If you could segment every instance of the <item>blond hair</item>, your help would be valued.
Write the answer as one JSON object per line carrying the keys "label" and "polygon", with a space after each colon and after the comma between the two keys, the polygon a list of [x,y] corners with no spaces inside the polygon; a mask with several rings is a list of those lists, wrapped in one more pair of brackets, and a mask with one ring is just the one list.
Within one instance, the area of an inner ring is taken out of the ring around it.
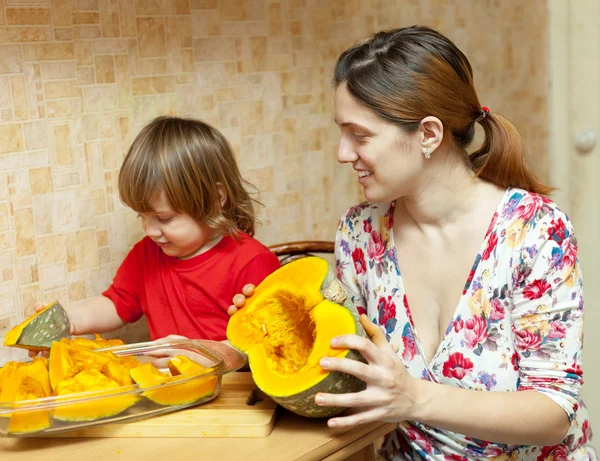
{"label": "blond hair", "polygon": [[[253,236],[256,222],[252,198],[244,186],[254,187],[242,177],[229,143],[218,130],[199,120],[163,116],[155,119],[141,130],[133,142],[125,158],[119,174],[119,191],[122,202],[139,213],[154,212],[150,203],[162,192],[171,207],[177,212],[187,214],[199,222],[203,223],[219,234],[236,236],[239,230]],[[226,196],[225,204],[221,205],[219,190],[220,184]]]}

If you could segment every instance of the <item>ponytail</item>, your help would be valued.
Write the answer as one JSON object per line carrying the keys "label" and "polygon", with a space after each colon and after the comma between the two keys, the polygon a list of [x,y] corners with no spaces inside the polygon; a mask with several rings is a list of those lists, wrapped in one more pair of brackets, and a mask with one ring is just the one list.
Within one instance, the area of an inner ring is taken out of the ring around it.
{"label": "ponytail", "polygon": [[523,139],[517,129],[509,120],[498,114],[488,114],[479,121],[485,133],[485,140],[481,148],[469,156],[469,162],[476,175],[497,185],[503,187],[511,186],[544,195],[549,194],[554,189],[545,184],[530,171],[527,161]]}

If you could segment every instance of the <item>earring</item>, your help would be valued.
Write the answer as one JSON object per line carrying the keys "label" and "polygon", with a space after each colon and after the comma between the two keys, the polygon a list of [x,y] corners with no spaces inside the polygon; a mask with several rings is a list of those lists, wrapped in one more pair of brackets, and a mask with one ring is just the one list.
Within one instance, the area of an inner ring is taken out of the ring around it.
{"label": "earring", "polygon": [[429,149],[425,149],[424,151],[424,155],[425,159],[430,159],[431,155]]}

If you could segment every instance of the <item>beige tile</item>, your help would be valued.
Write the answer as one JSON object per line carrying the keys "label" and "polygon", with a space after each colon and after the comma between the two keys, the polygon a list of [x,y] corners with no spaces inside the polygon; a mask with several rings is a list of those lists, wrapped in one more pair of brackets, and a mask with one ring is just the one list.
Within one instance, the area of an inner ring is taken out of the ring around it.
{"label": "beige tile", "polygon": [[91,85],[95,83],[95,76],[93,67],[77,67],[77,82],[78,86],[87,85]]}
{"label": "beige tile", "polygon": [[114,139],[107,140],[101,140],[101,147],[104,169],[114,169],[118,168],[119,164],[119,159],[116,151]]}
{"label": "beige tile", "polygon": [[25,85],[25,81],[24,77],[20,76],[13,76],[11,78],[13,99],[15,111],[14,110],[16,120],[23,120],[27,119],[28,115],[27,101],[27,97]]}
{"label": "beige tile", "polygon": [[9,210],[8,206],[6,202],[0,202],[0,232],[4,233],[5,232],[9,231],[10,227],[10,221]]}
{"label": "beige tile", "polygon": [[0,74],[13,73],[19,73],[23,71],[23,66],[20,46],[16,45],[0,45]]}
{"label": "beige tile", "polygon": [[100,114],[98,117],[98,121],[99,133],[101,138],[113,138],[115,135],[115,122],[113,114]]}
{"label": "beige tile", "polygon": [[73,38],[77,41],[87,39],[98,39],[102,37],[102,27],[99,25],[74,25],[72,31],[73,29]]}
{"label": "beige tile", "polygon": [[66,248],[64,235],[60,234],[58,235],[54,235],[38,238],[37,244],[39,261],[40,265],[62,263],[66,262]]}
{"label": "beige tile", "polygon": [[79,223],[79,227],[84,228],[92,228],[95,224],[95,219],[93,198],[87,198],[79,200],[79,208],[78,213]]}
{"label": "beige tile", "polygon": [[[53,264],[54,265],[40,267],[40,278],[42,290],[46,292],[57,290],[65,286],[67,282],[67,266],[63,263]],[[59,296],[54,295],[51,299],[57,299]],[[47,292],[45,296],[49,296]]]}
{"label": "beige tile", "polygon": [[47,115],[50,118],[61,118],[68,117],[73,115],[73,109],[72,105],[71,100],[50,100],[46,103]]}
{"label": "beige tile", "polygon": [[119,100],[117,90],[112,84],[108,86],[92,86],[83,88],[84,108],[86,112],[107,111],[116,110],[119,106]]}
{"label": "beige tile", "polygon": [[42,27],[32,26],[20,27],[14,26],[10,27],[0,28],[0,42],[44,42],[50,41],[52,36],[52,32],[50,27]]}
{"label": "beige tile", "polygon": [[24,311],[24,317],[27,317],[35,313],[34,307],[36,303],[42,302],[40,295],[40,288],[37,284],[35,285],[25,286],[21,286],[19,290],[20,291],[21,305]]}
{"label": "beige tile", "polygon": [[73,164],[73,154],[71,132],[69,125],[65,124],[60,124],[52,127],[56,162],[57,166],[65,166]]}
{"label": "beige tile", "polygon": [[109,248],[105,247],[106,248],[100,248],[98,251],[99,264],[102,265],[110,263],[111,259],[111,252]]}
{"label": "beige tile", "polygon": [[98,116],[94,114],[86,114],[82,116],[82,129],[81,131],[83,135],[83,140],[87,141],[89,140],[98,139]]}
{"label": "beige tile", "polygon": [[140,59],[139,61],[140,69],[140,74],[145,75],[167,74],[167,58],[151,58],[149,59]]}
{"label": "beige tile", "polygon": [[40,68],[42,74],[43,80],[48,80],[71,79],[76,77],[76,67],[74,61],[68,61],[66,62],[47,62],[41,63]]}
{"label": "beige tile", "polygon": [[76,80],[62,80],[60,81],[52,81],[46,82],[45,87],[45,95],[47,99],[66,98],[70,98],[78,96],[77,88],[77,84]]}
{"label": "beige tile", "polygon": [[0,112],[10,111],[11,107],[11,98],[10,77],[7,76],[5,77],[0,76]]}
{"label": "beige tile", "polygon": [[69,300],[72,302],[80,301],[86,299],[87,295],[86,294],[85,282],[81,280],[76,281],[68,283],[68,290]]}
{"label": "beige tile", "polygon": [[190,15],[191,9],[190,0],[174,0],[169,2],[170,14],[181,15]]}
{"label": "beige tile", "polygon": [[4,0],[0,0],[0,25],[4,25],[6,21],[5,22],[4,5]]}
{"label": "beige tile", "polygon": [[74,45],[71,43],[47,43],[49,44],[27,45],[23,45],[23,53],[26,61],[64,60],[73,59],[75,55],[74,52]]}
{"label": "beige tile", "polygon": [[95,63],[96,83],[111,83],[115,82],[115,73],[113,57],[111,56],[96,56],[94,59]]}
{"label": "beige tile", "polygon": [[6,8],[6,21],[8,25],[43,25],[50,24],[50,14],[49,9],[45,8]]}
{"label": "beige tile", "polygon": [[67,268],[68,272],[75,272],[77,269],[76,243],[76,232],[70,232],[65,235],[67,258]]}
{"label": "beige tile", "polygon": [[115,58],[115,76],[118,89],[117,91],[118,107],[123,109],[132,107],[133,103],[132,94],[130,88],[130,80],[128,56],[122,55],[117,55]]}
{"label": "beige tile", "polygon": [[100,24],[100,18],[99,13],[93,12],[74,12],[72,15],[72,21],[74,25],[81,25]]}
{"label": "beige tile", "polygon": [[17,259],[17,279],[20,286],[27,285],[39,282],[39,273],[38,268],[37,257],[26,257]]}
{"label": "beige tile", "polygon": [[98,247],[104,247],[109,245],[108,232],[105,230],[98,230],[97,233],[97,243]]}
{"label": "beige tile", "polygon": [[80,270],[91,269],[98,266],[98,253],[96,232],[95,229],[84,229],[76,232],[76,253],[78,269]]}
{"label": "beige tile", "polygon": [[199,38],[193,40],[194,52],[196,61],[214,61],[235,60],[237,57],[237,52],[235,39],[230,37],[212,37],[210,38]]}
{"label": "beige tile", "polygon": [[74,5],[73,0],[52,0],[51,11],[54,26],[68,26],[72,24],[72,14],[74,9]]}
{"label": "beige tile", "polygon": [[132,91],[134,96],[141,95],[145,95],[161,93],[173,92],[175,88],[173,77],[145,77],[143,78],[132,78],[131,81]]}
{"label": "beige tile", "polygon": [[73,29],[70,27],[66,28],[54,28],[54,37],[56,41],[72,41],[73,39]]}
{"label": "beige tile", "polygon": [[281,3],[268,3],[268,36],[279,36],[283,35],[283,28],[284,24],[282,14],[282,8]]}
{"label": "beige tile", "polygon": [[248,9],[247,0],[219,0],[219,12],[221,21],[244,21],[248,19]]}
{"label": "beige tile", "polygon": [[[194,11],[191,15],[191,33],[193,37],[199,37],[216,36],[220,34],[220,28],[221,24],[220,20],[219,11],[215,10],[200,10],[198,11]],[[239,23],[234,23],[234,26],[239,27]]]}
{"label": "beige tile", "polygon": [[161,16],[169,14],[169,3],[175,4],[177,0],[135,0],[135,8],[137,16]]}
{"label": "beige tile", "polygon": [[19,152],[23,150],[23,141],[20,124],[2,124],[0,127],[0,154],[3,154],[15,152]]}
{"label": "beige tile", "polygon": [[145,18],[136,18],[137,26],[139,53],[140,57],[158,57],[165,56],[166,49],[164,25],[164,22],[162,18],[147,17]]}
{"label": "beige tile", "polygon": [[42,194],[33,196],[33,206],[35,217],[36,228],[35,229],[37,236],[45,235],[53,232],[53,198],[51,194]]}
{"label": "beige tile", "polygon": [[[93,197],[94,211],[96,215],[103,215],[106,211],[105,198],[104,189],[95,189],[92,191]],[[100,230],[98,236],[98,246],[105,246],[100,243]]]}
{"label": "beige tile", "polygon": [[17,258],[18,257],[36,254],[35,236],[33,214],[32,208],[25,208],[23,209],[14,210],[17,249],[16,247]]}
{"label": "beige tile", "polygon": [[52,211],[53,213],[53,227],[56,232],[68,232],[76,230],[79,226],[78,219],[78,210],[75,192],[70,191],[64,192],[54,193],[53,198],[54,198]]}
{"label": "beige tile", "polygon": [[213,9],[218,9],[219,5],[219,0],[191,0],[191,10]]}
{"label": "beige tile", "polygon": [[118,37],[120,32],[119,25],[119,6],[116,0],[99,0],[99,5],[102,33],[102,37]]}
{"label": "beige tile", "polygon": [[93,42],[89,40],[79,40],[74,43],[74,52],[73,50],[75,61],[77,66],[88,66],[93,65]]}
{"label": "beige tile", "polygon": [[33,168],[29,170],[30,178],[31,190],[33,194],[40,194],[51,193],[53,190],[52,173],[50,167],[42,167],[40,168]]}
{"label": "beige tile", "polygon": [[119,0],[120,24],[121,35],[124,37],[136,37],[135,4],[134,0]]}

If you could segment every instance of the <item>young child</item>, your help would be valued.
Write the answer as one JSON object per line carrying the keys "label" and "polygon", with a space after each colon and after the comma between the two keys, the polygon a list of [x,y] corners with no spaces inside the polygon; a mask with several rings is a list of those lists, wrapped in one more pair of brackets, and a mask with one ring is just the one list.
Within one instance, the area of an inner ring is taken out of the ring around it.
{"label": "young child", "polygon": [[138,213],[146,236],[134,246],[120,266],[112,283],[102,294],[78,306],[67,308],[73,334],[103,333],[114,330],[145,315],[148,321],[150,336],[155,339],[173,334],[195,339],[226,340],[227,308],[233,297],[248,282],[257,284],[280,266],[277,257],[254,238],[255,219],[252,200],[244,186],[249,184],[242,178],[229,144],[219,131],[198,120],[169,117],[159,117],[146,126],[135,139],[125,158],[119,174],[119,189],[121,200]]}

